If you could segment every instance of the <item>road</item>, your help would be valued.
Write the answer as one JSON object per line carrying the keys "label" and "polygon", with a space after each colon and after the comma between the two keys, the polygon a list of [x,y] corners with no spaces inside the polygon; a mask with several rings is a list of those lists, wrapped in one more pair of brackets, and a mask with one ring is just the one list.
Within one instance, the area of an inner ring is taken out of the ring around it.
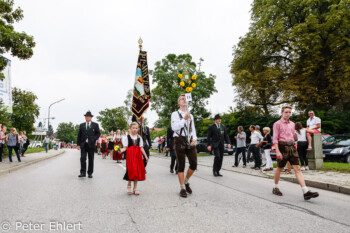
{"label": "road", "polygon": [[[147,180],[139,184],[140,196],[127,196],[126,191],[126,181],[122,180],[125,170],[125,162],[121,166],[110,159],[102,160],[100,156],[95,155],[95,170],[93,179],[83,178],[78,178],[80,166],[79,159],[80,155],[78,150],[68,150],[63,155],[26,167],[12,173],[0,176],[1,209],[0,216],[1,227],[10,225],[10,232],[30,232],[23,227],[32,227],[32,232],[54,232],[58,229],[75,230],[69,232],[268,232],[349,232],[350,226],[349,218],[350,214],[350,196],[322,190],[311,189],[320,193],[320,198],[304,201],[302,197],[302,191],[298,185],[281,181],[280,188],[284,194],[283,198],[271,194],[273,181],[269,179],[246,175],[228,171],[222,171],[223,177],[213,177],[210,167],[199,166],[197,171],[190,181],[194,193],[187,198],[180,198],[178,194],[179,190],[177,176],[169,173],[169,165],[168,160],[152,157],[147,168]],[[38,230],[34,230],[34,224],[37,224]]]}

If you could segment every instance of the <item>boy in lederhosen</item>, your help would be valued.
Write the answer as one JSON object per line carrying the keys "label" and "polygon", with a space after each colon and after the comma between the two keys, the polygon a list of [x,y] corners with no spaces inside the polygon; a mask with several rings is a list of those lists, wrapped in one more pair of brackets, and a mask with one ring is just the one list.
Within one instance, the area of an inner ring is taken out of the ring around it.
{"label": "boy in lederhosen", "polygon": [[278,184],[281,173],[288,161],[292,165],[295,172],[295,175],[300,185],[304,195],[304,199],[307,200],[318,197],[320,195],[316,192],[312,192],[307,189],[299,164],[298,154],[294,144],[295,124],[291,121],[289,119],[291,115],[292,107],[290,106],[283,106],[281,111],[282,117],[279,121],[275,122],[273,129],[273,143],[276,149],[278,167],[276,170],[274,179],[275,183],[275,186],[272,191],[274,195],[283,196],[278,187]]}
{"label": "boy in lederhosen", "polygon": [[[188,193],[191,195],[192,191],[188,182],[188,181],[196,169],[197,167],[197,157],[196,142],[197,138],[194,123],[193,116],[186,111],[187,102],[184,93],[178,99],[179,110],[172,113],[171,118],[171,126],[174,133],[174,146],[178,168],[178,175],[180,186],[180,196],[186,198]],[[188,170],[186,174],[186,178],[184,177],[185,161],[185,156],[187,156],[190,165]],[[186,140],[188,135],[191,135],[190,141]]]}

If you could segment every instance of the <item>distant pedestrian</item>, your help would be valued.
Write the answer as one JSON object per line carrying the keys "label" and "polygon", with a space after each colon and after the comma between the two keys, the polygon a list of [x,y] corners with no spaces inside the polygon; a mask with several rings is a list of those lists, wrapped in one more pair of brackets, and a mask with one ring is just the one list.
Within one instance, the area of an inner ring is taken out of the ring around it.
{"label": "distant pedestrian", "polygon": [[246,153],[245,155],[246,149],[246,134],[243,130],[243,126],[238,126],[237,130],[239,131],[235,137],[236,141],[235,162],[235,164],[231,167],[238,167],[239,162],[238,157],[240,153],[242,153],[243,163],[243,164],[242,168],[246,168]]}
{"label": "distant pedestrian", "polygon": [[10,133],[6,136],[7,145],[9,152],[9,161],[12,162],[12,150],[14,150],[17,156],[18,162],[21,162],[19,151],[20,145],[20,139],[18,134],[15,128],[12,128]]}
{"label": "distant pedestrian", "polygon": [[7,127],[3,125],[2,125],[0,129],[0,162],[2,162],[2,158],[3,150],[5,145],[6,133]]}
{"label": "distant pedestrian", "polygon": [[23,131],[23,135],[25,142],[23,146],[22,154],[24,158],[25,157],[24,153],[26,152],[30,143],[30,141],[26,134],[26,131]]}
{"label": "distant pedestrian", "polygon": [[165,154],[165,151],[166,139],[164,135],[162,138],[161,150],[163,154],[164,152]]}
{"label": "distant pedestrian", "polygon": [[160,135],[158,138],[158,149],[159,153],[161,153],[161,149],[162,139]]}
{"label": "distant pedestrian", "polygon": [[45,148],[47,154],[48,153],[50,141],[50,139],[48,135],[47,134],[44,140],[45,144]]}
{"label": "distant pedestrian", "polygon": [[309,200],[309,199],[318,197],[320,195],[316,192],[312,192],[307,188],[299,165],[298,154],[294,145],[295,125],[290,119],[292,108],[291,106],[283,106],[281,112],[282,118],[274,124],[273,129],[273,143],[276,149],[277,163],[277,167],[274,180],[275,184],[272,193],[279,196],[283,195],[278,186],[280,175],[287,162],[289,161],[293,167],[297,179],[301,187],[302,191],[304,195],[304,200]]}
{"label": "distant pedestrian", "polygon": [[106,159],[106,156],[108,152],[108,147],[106,135],[102,135],[101,140],[101,147],[102,159]]}
{"label": "distant pedestrian", "polygon": [[218,113],[214,118],[214,124],[210,126],[209,127],[207,133],[207,141],[208,151],[209,151],[213,150],[214,156],[215,156],[213,166],[213,174],[215,177],[223,175],[220,172],[220,171],[222,167],[224,150],[224,146],[225,142],[228,144],[228,148],[231,148],[231,142],[229,138],[225,127],[221,122],[221,117]]}
{"label": "distant pedestrian", "polygon": [[264,138],[262,140],[259,144],[260,145],[262,145],[266,159],[266,166],[264,170],[262,171],[272,171],[273,169],[273,165],[272,160],[270,155],[272,144],[272,139],[270,133],[271,129],[268,127],[264,127],[263,130],[264,134]]}
{"label": "distant pedestrian", "polygon": [[250,168],[257,170],[260,170],[262,164],[261,157],[259,151],[260,150],[259,146],[260,140],[264,139],[263,138],[261,134],[257,131],[255,131],[255,126],[253,125],[251,125],[249,129],[250,129],[251,133],[251,145],[250,145],[252,152],[254,160],[254,166]]}
{"label": "distant pedestrian", "polygon": [[307,129],[312,130],[307,132],[307,136],[309,144],[308,145],[308,150],[312,150],[312,146],[311,145],[312,139],[311,135],[313,134],[317,134],[321,133],[321,119],[315,116],[315,114],[313,110],[311,110],[308,112],[309,118],[307,121]]}
{"label": "distant pedestrian", "polygon": [[176,156],[174,148],[174,132],[171,127],[170,125],[167,130],[167,150],[170,154],[171,160],[170,169],[170,173],[174,173],[174,167],[177,175],[178,171],[177,173],[177,167]]}
{"label": "distant pedestrian", "polygon": [[81,124],[80,123],[77,139],[77,149],[81,149],[80,166],[81,164],[80,175],[77,177],[86,177],[86,162],[88,156],[88,168],[87,172],[89,178],[92,178],[92,176],[94,169],[94,156],[96,140],[100,137],[100,133],[99,126],[97,123],[91,121],[93,116],[89,110],[84,116],[85,116],[85,122]]}
{"label": "distant pedestrian", "polygon": [[297,152],[298,152],[301,165],[301,169],[302,171],[307,170],[309,170],[308,163],[307,155],[307,151],[308,145],[310,146],[311,142],[308,143],[307,138],[307,133],[312,133],[312,130],[310,130],[302,127],[304,126],[299,122],[298,121],[295,125],[295,138],[297,141]]}

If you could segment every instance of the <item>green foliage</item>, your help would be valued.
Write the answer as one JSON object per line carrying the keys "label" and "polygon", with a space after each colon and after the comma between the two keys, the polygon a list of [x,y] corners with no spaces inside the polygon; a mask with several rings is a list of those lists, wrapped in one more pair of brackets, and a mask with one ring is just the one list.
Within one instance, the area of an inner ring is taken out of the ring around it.
{"label": "green foliage", "polygon": [[214,124],[214,119],[212,118],[206,118],[204,119],[196,124],[196,129],[197,137],[206,137],[207,135],[207,131],[210,125]]}
{"label": "green foliage", "polygon": [[60,123],[57,128],[57,138],[64,142],[69,143],[73,142],[72,141],[76,142],[77,137],[79,128],[79,125],[75,125],[71,122],[67,123]]}
{"label": "green foliage", "polygon": [[[169,54],[163,59],[155,63],[155,69],[149,73],[153,76],[153,81],[156,85],[152,90],[152,96],[151,100],[152,104],[151,109],[156,111],[159,117],[158,124],[168,128],[170,124],[171,113],[178,109],[177,101],[180,94],[184,93],[183,89],[178,84],[178,73],[177,66],[184,63],[196,67],[196,63],[192,61],[191,55],[187,54],[177,55],[173,54]],[[208,103],[208,99],[213,93],[217,91],[215,87],[215,76],[211,74],[207,75],[203,72],[197,72],[197,85],[192,92],[192,101],[190,105],[192,108],[191,112],[194,116],[195,124],[196,124],[206,118],[211,114],[207,111],[206,106]]]}
{"label": "green foliage", "polygon": [[51,124],[48,126],[47,136],[48,135],[50,138],[54,133],[53,128]]}
{"label": "green foliage", "polygon": [[6,126],[8,129],[11,128],[11,114],[8,113],[7,110],[6,106],[4,106],[3,102],[0,98],[0,117],[1,121],[0,122],[1,124]]}
{"label": "green foliage", "polygon": [[126,114],[127,115],[127,119],[131,118],[132,116],[132,110],[131,112],[132,105],[133,93],[133,89],[129,89],[127,93],[126,98],[124,101]]}
{"label": "green foliage", "polygon": [[167,134],[167,128],[163,128],[162,130],[158,131],[152,131],[151,130],[150,135],[152,142],[156,137],[161,136],[166,136]]}
{"label": "green foliage", "polygon": [[[14,2],[13,0],[7,0],[5,1],[0,1],[0,54],[4,54],[10,52],[12,56],[18,57],[20,59],[29,59],[33,54],[33,49],[35,46],[34,38],[28,35],[24,32],[18,32],[14,31],[13,24],[23,19],[23,11],[19,7],[15,9],[13,8]],[[7,65],[7,61],[4,57],[0,56],[0,81],[4,78],[4,74],[1,71],[3,71]]]}
{"label": "green foliage", "polygon": [[39,115],[39,106],[35,102],[37,96],[33,93],[29,91],[25,91],[18,88],[13,88],[12,92],[13,106],[13,112],[11,115],[11,119],[12,125],[20,131],[26,131],[28,134],[34,131],[34,126],[35,120]]}
{"label": "green foliage", "polygon": [[126,130],[127,128],[127,118],[128,114],[125,108],[125,107],[121,106],[116,108],[110,109],[106,109],[99,112],[99,116],[97,116],[98,121],[100,122],[103,129],[108,132],[113,131],[115,131],[119,129],[122,130]]}
{"label": "green foliage", "polygon": [[349,38],[350,16],[350,2],[337,0],[322,1],[314,0],[305,1],[299,0],[255,0],[252,5],[252,23],[248,33],[241,39],[234,51],[234,58],[231,68],[231,72],[234,76],[233,83],[237,90],[239,99],[257,107],[264,109],[265,114],[269,114],[269,107],[283,103],[295,103],[299,110],[310,107],[320,110],[336,109],[345,110],[350,108],[350,42]]}

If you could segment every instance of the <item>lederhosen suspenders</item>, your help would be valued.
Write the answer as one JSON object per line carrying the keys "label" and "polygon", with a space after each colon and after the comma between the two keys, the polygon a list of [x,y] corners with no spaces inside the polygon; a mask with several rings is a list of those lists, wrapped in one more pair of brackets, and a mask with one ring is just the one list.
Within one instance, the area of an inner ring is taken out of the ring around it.
{"label": "lederhosen suspenders", "polygon": [[[181,134],[177,133],[175,133],[179,136],[182,136],[182,133],[184,130],[186,137],[188,132],[190,135],[192,132],[192,119],[190,115],[190,123],[189,132],[186,131],[188,130],[184,127],[181,128],[180,133]],[[179,111],[177,111],[177,112],[181,121],[183,118]],[[185,144],[188,145],[189,145],[189,143],[186,139],[185,141]],[[191,138],[192,140],[192,135]]]}

